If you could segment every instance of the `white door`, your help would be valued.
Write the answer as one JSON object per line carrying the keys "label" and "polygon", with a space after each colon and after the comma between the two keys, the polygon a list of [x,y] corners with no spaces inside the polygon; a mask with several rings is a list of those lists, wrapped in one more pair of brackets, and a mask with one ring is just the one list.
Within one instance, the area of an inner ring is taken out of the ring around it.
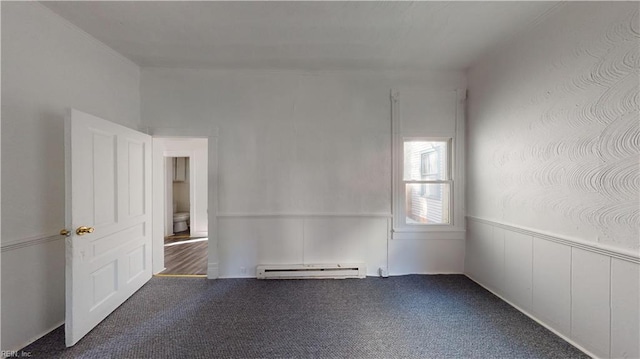
{"label": "white door", "polygon": [[66,317],[65,321],[66,345],[71,347],[151,278],[151,137],[147,135],[76,110],[70,110],[66,125],[66,228],[70,232],[66,240]]}

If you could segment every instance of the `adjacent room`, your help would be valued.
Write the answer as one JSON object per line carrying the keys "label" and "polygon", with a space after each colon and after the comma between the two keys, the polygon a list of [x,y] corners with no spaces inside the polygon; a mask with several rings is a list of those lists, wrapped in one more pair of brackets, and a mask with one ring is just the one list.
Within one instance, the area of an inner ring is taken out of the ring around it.
{"label": "adjacent room", "polygon": [[208,264],[208,221],[207,208],[208,188],[207,184],[208,166],[208,138],[172,137],[154,137],[153,142],[154,179],[159,194],[154,194],[154,200],[158,204],[156,213],[165,215],[154,217],[158,232],[163,234],[157,236],[158,241],[154,241],[154,250],[157,254],[154,265],[158,270],[154,272],[164,276],[206,276]]}
{"label": "adjacent room", "polygon": [[640,358],[640,2],[491,1],[357,2],[73,1],[1,2],[1,274],[0,349],[5,357],[228,357],[481,358],[542,357]]}

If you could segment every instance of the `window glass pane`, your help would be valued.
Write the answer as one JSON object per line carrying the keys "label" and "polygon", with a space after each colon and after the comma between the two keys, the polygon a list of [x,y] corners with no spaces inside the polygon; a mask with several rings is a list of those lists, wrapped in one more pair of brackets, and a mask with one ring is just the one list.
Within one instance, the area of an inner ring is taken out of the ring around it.
{"label": "window glass pane", "polygon": [[450,183],[443,183],[441,184],[406,184],[405,192],[405,202],[406,224],[449,224],[450,220],[449,216],[450,210]]}
{"label": "window glass pane", "polygon": [[446,180],[449,172],[448,167],[448,141],[404,141],[404,169],[403,180]]}

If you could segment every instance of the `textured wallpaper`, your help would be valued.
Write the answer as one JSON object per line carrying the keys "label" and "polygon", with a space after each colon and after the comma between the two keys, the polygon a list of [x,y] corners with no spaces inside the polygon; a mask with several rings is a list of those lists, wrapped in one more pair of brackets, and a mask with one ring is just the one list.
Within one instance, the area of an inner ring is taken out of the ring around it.
{"label": "textured wallpaper", "polygon": [[640,248],[639,230],[640,220],[639,197],[640,113],[640,26],[637,2],[621,3],[567,3],[557,10],[528,32],[515,37],[513,42],[489,55],[469,72],[468,130],[468,215],[514,224],[554,234],[611,245],[620,248],[635,250]]}

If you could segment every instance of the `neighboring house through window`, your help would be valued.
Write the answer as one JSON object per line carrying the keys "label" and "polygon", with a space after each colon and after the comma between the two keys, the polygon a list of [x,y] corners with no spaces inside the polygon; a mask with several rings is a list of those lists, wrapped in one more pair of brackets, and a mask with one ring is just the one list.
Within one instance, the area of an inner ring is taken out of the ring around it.
{"label": "neighboring house through window", "polygon": [[449,224],[450,220],[451,196],[450,197],[452,181],[449,175],[449,166],[448,161],[450,150],[451,138],[423,139],[404,138],[403,143],[404,153],[403,180],[405,187],[405,217],[406,224]]}
{"label": "neighboring house through window", "polygon": [[[431,148],[426,151],[421,153],[421,174],[423,180],[435,180],[439,179],[439,175],[442,171],[441,168],[443,164],[442,159],[442,147],[433,143],[428,144]],[[423,197],[427,197],[431,199],[437,200],[441,199],[442,191],[439,190],[433,191],[433,187],[423,183],[421,193]]]}

